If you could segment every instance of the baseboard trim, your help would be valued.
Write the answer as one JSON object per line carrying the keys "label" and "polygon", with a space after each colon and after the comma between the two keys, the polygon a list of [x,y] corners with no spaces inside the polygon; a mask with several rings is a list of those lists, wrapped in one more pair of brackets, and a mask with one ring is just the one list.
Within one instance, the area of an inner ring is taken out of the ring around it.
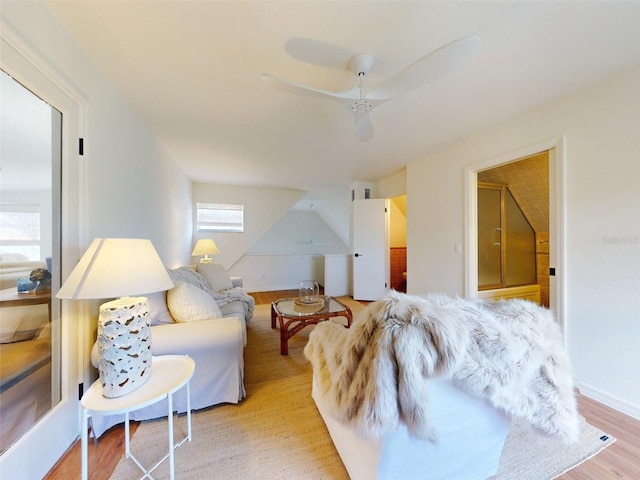
{"label": "baseboard trim", "polygon": [[578,382],[576,385],[581,394],[620,412],[636,419],[640,421],[640,407],[621,399],[590,385],[585,384]]}
{"label": "baseboard trim", "polygon": [[299,282],[295,284],[280,285],[264,286],[244,286],[245,290],[249,292],[270,292],[279,291],[294,290],[298,290],[300,285]]}

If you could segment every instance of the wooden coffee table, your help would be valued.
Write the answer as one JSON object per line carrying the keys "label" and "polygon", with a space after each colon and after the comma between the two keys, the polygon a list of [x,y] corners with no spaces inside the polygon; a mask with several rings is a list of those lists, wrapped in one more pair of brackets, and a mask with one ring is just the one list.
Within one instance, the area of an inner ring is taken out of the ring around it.
{"label": "wooden coffee table", "polygon": [[280,345],[281,355],[288,355],[288,340],[297,333],[309,325],[314,325],[331,318],[341,316],[347,318],[347,324],[344,328],[350,328],[352,321],[352,313],[349,307],[332,297],[328,296],[320,296],[317,304],[308,305],[304,304],[300,304],[298,298],[286,298],[277,300],[272,303],[271,314],[271,328],[276,328],[276,318],[279,322],[280,332]]}

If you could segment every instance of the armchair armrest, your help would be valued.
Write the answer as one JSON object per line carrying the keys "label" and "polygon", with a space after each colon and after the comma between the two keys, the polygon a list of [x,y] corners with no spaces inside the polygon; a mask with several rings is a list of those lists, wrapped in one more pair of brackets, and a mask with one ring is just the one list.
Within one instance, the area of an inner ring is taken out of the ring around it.
{"label": "armchair armrest", "polygon": [[232,286],[235,287],[241,287],[243,286],[243,282],[242,277],[236,276],[235,276],[230,277],[230,278],[232,282]]}

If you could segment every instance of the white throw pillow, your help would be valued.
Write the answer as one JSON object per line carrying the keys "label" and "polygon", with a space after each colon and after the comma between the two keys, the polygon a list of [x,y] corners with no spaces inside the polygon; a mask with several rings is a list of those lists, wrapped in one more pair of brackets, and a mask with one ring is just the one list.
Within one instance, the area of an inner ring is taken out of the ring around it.
{"label": "white throw pillow", "polygon": [[162,291],[144,295],[148,299],[149,307],[149,312],[151,320],[151,325],[172,324],[175,322],[170,313],[167,306],[167,291]]}
{"label": "white throw pillow", "polygon": [[179,283],[167,292],[167,304],[170,312],[176,322],[187,322],[200,321],[215,318],[221,318],[222,316],[219,306],[211,296],[199,288],[187,283]]}
{"label": "white throw pillow", "polygon": [[233,287],[232,281],[224,267],[220,264],[210,263],[212,264],[197,264],[197,272],[204,276],[209,286],[214,292],[218,292],[229,289]]}
{"label": "white throw pillow", "polygon": [[204,276],[189,266],[184,266],[167,271],[174,284],[183,283],[187,283],[195,286],[207,292],[210,290],[210,286]]}

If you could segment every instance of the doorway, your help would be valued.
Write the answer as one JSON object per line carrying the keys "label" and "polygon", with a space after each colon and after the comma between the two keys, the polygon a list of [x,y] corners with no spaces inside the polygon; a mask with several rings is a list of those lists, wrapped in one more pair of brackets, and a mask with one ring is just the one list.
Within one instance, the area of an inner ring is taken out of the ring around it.
{"label": "doorway", "polygon": [[[478,244],[478,209],[477,190],[480,179],[494,183],[514,183],[513,178],[506,182],[496,180],[490,176],[501,167],[507,167],[513,163],[517,172],[518,161],[534,159],[539,155],[548,155],[548,172],[546,177],[548,185],[548,203],[538,202],[537,207],[548,220],[548,231],[543,227],[536,227],[536,222],[527,217],[536,232],[536,269],[537,281],[542,283],[548,278],[548,293],[544,302],[553,310],[560,325],[563,326],[564,312],[563,294],[564,290],[564,233],[562,228],[564,215],[564,191],[563,187],[564,165],[564,138],[560,136],[521,149],[468,167],[465,171],[466,192],[465,205],[465,278],[466,282],[465,287],[466,295],[470,297],[483,296],[479,287],[478,270],[479,261]],[[516,179],[527,183],[523,172]]]}
{"label": "doorway", "polygon": [[544,151],[506,164],[478,172],[478,289],[484,291],[526,285],[539,288],[538,302],[545,306],[549,306],[549,151]]}
{"label": "doorway", "polygon": [[407,260],[407,229],[406,210],[407,198],[406,194],[390,198],[389,203],[390,212],[389,219],[389,242],[390,252],[389,257],[390,265],[389,269],[390,273],[390,288],[406,294]]}

